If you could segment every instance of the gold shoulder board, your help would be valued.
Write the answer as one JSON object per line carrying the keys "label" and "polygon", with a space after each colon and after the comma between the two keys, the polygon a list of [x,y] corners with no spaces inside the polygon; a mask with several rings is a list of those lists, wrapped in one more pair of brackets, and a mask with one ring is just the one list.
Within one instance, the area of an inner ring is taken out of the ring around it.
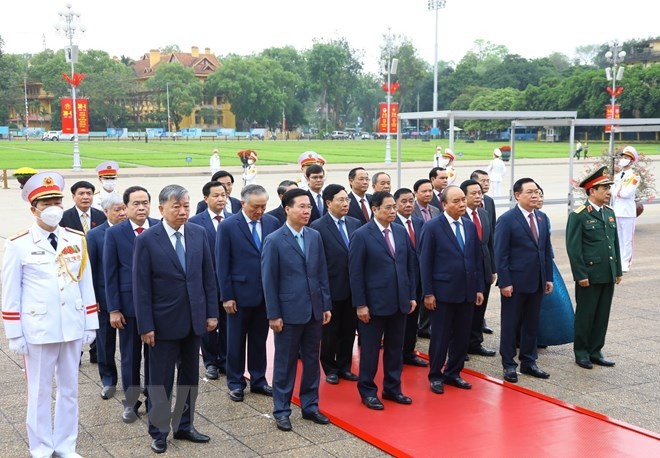
{"label": "gold shoulder board", "polygon": [[582,212],[586,207],[585,205],[581,205],[581,206],[575,209],[574,212],[574,213],[578,214]]}
{"label": "gold shoulder board", "polygon": [[29,230],[24,230],[10,237],[9,240],[13,241],[14,240],[19,238],[29,233]]}
{"label": "gold shoulder board", "polygon": [[85,237],[85,236],[84,232],[73,229],[68,227],[64,227],[65,230],[72,233],[76,234],[80,236]]}

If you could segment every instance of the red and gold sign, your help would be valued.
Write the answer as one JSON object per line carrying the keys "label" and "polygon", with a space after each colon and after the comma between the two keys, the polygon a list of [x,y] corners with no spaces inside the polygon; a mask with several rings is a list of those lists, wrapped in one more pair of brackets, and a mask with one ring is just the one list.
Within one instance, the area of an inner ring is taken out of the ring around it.
{"label": "red and gold sign", "polygon": [[[69,134],[74,134],[73,116],[74,114],[73,106],[73,102],[71,98],[61,98],[61,105],[62,133]],[[88,99],[76,99],[76,113],[78,134],[89,134],[89,122]]]}
{"label": "red and gold sign", "polygon": [[73,103],[71,98],[61,98],[61,118],[62,132],[66,134],[73,134]]}
{"label": "red and gold sign", "polygon": [[[620,105],[614,105],[614,109],[613,111],[613,106],[610,104],[606,106],[606,119],[620,119]],[[605,128],[605,132],[610,132],[612,126],[610,125],[606,125]]]}
{"label": "red and gold sign", "polygon": [[[388,103],[380,103],[379,129],[379,133],[387,133],[388,115]],[[390,127],[389,133],[391,134],[397,132],[398,103],[390,103],[389,119]]]}

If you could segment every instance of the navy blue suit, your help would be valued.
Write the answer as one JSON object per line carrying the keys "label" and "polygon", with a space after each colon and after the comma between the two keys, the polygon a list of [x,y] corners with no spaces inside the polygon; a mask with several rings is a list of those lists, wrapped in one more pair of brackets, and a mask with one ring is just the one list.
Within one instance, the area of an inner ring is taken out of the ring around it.
{"label": "navy blue suit", "polygon": [[332,308],[329,286],[327,267],[322,239],[318,232],[308,227],[303,228],[304,253],[300,248],[287,224],[265,238],[263,247],[261,272],[268,320],[283,319],[283,331],[274,334],[275,349],[273,383],[274,418],[287,417],[291,414],[290,404],[296,376],[298,354],[302,359],[302,375],[300,385],[300,399],[303,413],[318,412],[318,390],[320,373],[319,360],[319,349],[322,336],[323,313]]}
{"label": "navy blue suit", "polygon": [[[218,296],[219,312],[218,325],[216,329],[210,332],[203,334],[201,346],[202,354],[204,365],[207,369],[211,366],[215,366],[221,372],[226,373],[227,342],[226,327],[226,314],[224,310],[220,305],[220,300]],[[214,224],[208,211],[205,211],[192,217],[187,220],[191,223],[199,225],[205,229],[211,253],[215,255],[215,246],[217,234]],[[227,217],[232,215],[223,211],[222,218],[223,223]]]}
{"label": "navy blue suit", "polygon": [[105,289],[105,282],[103,264],[103,257],[104,239],[106,231],[110,226],[107,221],[86,233],[87,248],[92,274],[95,294],[99,307],[99,328],[96,332],[98,367],[101,380],[103,386],[116,386],[118,378],[117,368],[115,359],[117,332],[110,324],[109,314],[107,309]]}
{"label": "navy blue suit", "polygon": [[[268,384],[265,376],[267,364],[266,343],[268,332],[268,323],[261,279],[261,251],[256,245],[251,233],[251,226],[247,223],[244,213],[240,211],[219,225],[215,247],[216,272],[222,302],[236,301],[236,313],[227,315],[227,365],[227,384],[230,390],[244,389],[246,385],[244,375],[246,363],[246,342],[248,358],[247,365],[250,374],[251,388],[261,388]],[[262,244],[265,238],[281,226],[274,216],[264,215],[261,220]]]}
{"label": "navy blue suit", "polygon": [[[137,406],[140,390],[140,375],[143,345],[137,330],[137,324],[132,292],[133,288],[132,272],[133,268],[133,256],[136,234],[129,219],[128,219],[106,230],[104,245],[104,253],[103,260],[107,307],[108,313],[117,311],[122,313],[126,322],[123,329],[119,329],[122,386],[125,393],[124,406]],[[148,353],[145,348],[144,356],[145,382],[148,378]],[[159,224],[158,220],[149,217],[149,227]]]}
{"label": "navy blue suit", "polygon": [[437,307],[432,314],[432,331],[429,349],[430,353],[430,369],[428,377],[431,382],[459,378],[467,351],[472,319],[477,293],[484,291],[483,258],[481,243],[478,237],[474,223],[462,217],[464,233],[464,251],[459,245],[455,231],[443,213],[437,217],[425,223],[419,242],[420,270],[424,297],[434,295]]}
{"label": "navy blue suit", "polygon": [[[349,206],[348,216],[358,219],[362,225],[366,224],[368,221],[365,217],[361,209],[360,198],[351,192],[347,195],[351,200]],[[365,205],[370,211],[371,194],[365,193],[364,198],[366,199]]]}
{"label": "navy blue suit", "polygon": [[[242,205],[240,200],[230,196],[228,197],[229,201],[230,207],[230,213],[234,214],[239,213],[242,209]],[[196,210],[196,214],[200,214],[208,209],[208,205],[206,201],[202,199],[202,200],[198,202]],[[226,209],[227,212],[229,209]]]}
{"label": "navy blue suit", "polygon": [[520,329],[520,348],[519,359],[522,367],[528,367],[536,363],[537,355],[537,337],[540,307],[547,282],[553,282],[552,253],[548,219],[544,212],[534,210],[535,218],[538,228],[538,244],[534,239],[529,223],[517,205],[500,216],[496,224],[494,243],[495,264],[498,276],[498,287],[503,288],[513,285],[513,293],[511,297],[502,297],[500,353],[502,357],[502,364],[505,369],[518,367],[514,359],[516,351],[516,336]]}
{"label": "navy blue suit", "polygon": [[287,217],[284,209],[281,205],[276,208],[268,212],[267,213],[267,214],[276,218],[277,218],[280,223],[280,227],[286,223],[286,221]]}
{"label": "navy blue suit", "polygon": [[[416,291],[416,300],[418,305],[413,312],[407,315],[404,335],[403,354],[404,362],[409,361],[416,357],[415,350],[417,340],[418,324],[420,309],[423,308],[423,297],[421,291],[421,281],[419,273],[419,265],[417,261],[415,265]],[[411,246],[416,255],[419,261],[419,253],[416,248],[416,244],[421,234],[424,222],[423,219],[413,216],[410,217],[413,228],[413,233],[415,237],[415,245],[411,239]],[[410,234],[407,225],[402,222],[398,214],[394,222],[395,223],[403,226],[410,238]]]}
{"label": "navy blue suit", "polygon": [[[60,225],[62,227],[66,227],[83,232],[82,224],[79,215],[78,210],[75,206],[64,211]],[[104,212],[92,207],[88,211],[90,221],[88,223],[88,229],[90,230],[104,223],[107,219]]]}
{"label": "navy blue suit", "polygon": [[393,223],[389,226],[394,239],[395,257],[391,255],[382,232],[373,219],[353,234],[349,251],[349,268],[351,289],[354,307],[368,306],[371,319],[368,324],[359,321],[358,328],[361,341],[358,389],[362,398],[377,396],[377,387],[374,380],[377,371],[381,341],[383,341],[383,369],[384,375],[383,392],[393,395],[401,394],[402,351],[406,316],[410,311],[412,302],[416,297],[415,266],[417,259],[404,228]]}
{"label": "navy blue suit", "polygon": [[[307,225],[311,227],[311,224],[315,221],[319,219],[327,212],[324,205],[322,209],[319,209],[316,201],[311,191],[307,190],[312,208],[310,217]],[[321,199],[322,197],[322,191],[321,193]]]}
{"label": "navy blue suit", "polygon": [[[310,226],[319,232],[322,238],[328,270],[329,284],[332,306],[332,317],[330,322],[323,327],[320,358],[323,369],[326,375],[350,372],[357,320],[356,314],[352,304],[349,280],[348,261],[348,255],[349,249],[346,245],[333,218],[329,212]],[[361,223],[357,219],[345,215],[344,220],[349,240],[355,231],[361,227]]]}
{"label": "navy blue suit", "polygon": [[[135,242],[133,269],[133,292],[139,335],[155,332],[155,344],[149,348],[149,432],[153,439],[166,439],[171,426],[174,431],[188,431],[192,429],[199,376],[199,353],[202,334],[206,333],[207,319],[218,317],[218,295],[212,256],[204,228],[188,222],[183,227],[186,268],[181,265],[163,222],[140,235]],[[177,393],[174,414],[171,410],[171,398],[174,379],[175,367],[177,368]]]}

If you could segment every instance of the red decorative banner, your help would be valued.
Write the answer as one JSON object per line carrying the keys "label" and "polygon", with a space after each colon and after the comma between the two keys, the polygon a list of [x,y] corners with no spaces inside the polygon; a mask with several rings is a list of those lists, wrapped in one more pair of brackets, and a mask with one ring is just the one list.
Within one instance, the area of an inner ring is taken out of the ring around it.
{"label": "red decorative banner", "polygon": [[610,96],[615,97],[619,96],[624,90],[624,86],[620,86],[613,90],[612,87],[607,87],[606,89]]}
{"label": "red decorative banner", "polygon": [[86,74],[83,73],[79,74],[74,72],[72,77],[65,73],[62,73],[63,78],[70,84],[75,87],[78,87],[81,82],[85,78]]}
{"label": "red decorative banner", "polygon": [[88,99],[76,99],[77,128],[78,134],[89,134],[89,124]]}
{"label": "red decorative banner", "polygon": [[[379,133],[387,133],[388,103],[380,103],[379,129]],[[390,134],[398,132],[397,130],[398,103],[390,103],[390,111],[389,115],[390,123]]]}
{"label": "red decorative banner", "polygon": [[381,83],[383,84],[381,86],[386,93],[393,94],[397,91],[400,86],[398,80],[397,82],[389,84],[385,83]]}
{"label": "red decorative banner", "polygon": [[[620,105],[614,105],[614,113],[612,109],[613,108],[611,104],[608,105],[606,105],[606,119],[620,119]],[[611,125],[606,125],[605,128],[605,132],[611,132]]]}
{"label": "red decorative banner", "polygon": [[71,98],[61,98],[61,119],[62,133],[69,134],[73,134],[73,103]]}

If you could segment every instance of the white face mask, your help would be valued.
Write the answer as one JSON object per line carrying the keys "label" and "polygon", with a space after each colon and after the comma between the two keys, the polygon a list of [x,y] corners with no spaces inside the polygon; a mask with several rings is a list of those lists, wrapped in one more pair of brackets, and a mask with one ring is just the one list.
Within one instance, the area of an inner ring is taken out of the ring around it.
{"label": "white face mask", "polygon": [[39,218],[43,221],[43,223],[50,227],[56,227],[60,222],[62,218],[64,210],[58,206],[51,206],[41,211]]}
{"label": "white face mask", "polygon": [[450,161],[449,159],[441,157],[438,161],[438,165],[441,167],[445,168],[449,165]]}
{"label": "white face mask", "polygon": [[626,167],[630,164],[631,160],[627,158],[620,158],[618,162],[618,165],[621,167]]}
{"label": "white face mask", "polygon": [[116,179],[114,180],[104,180],[103,183],[103,187],[106,191],[111,192],[116,188],[116,184],[117,180]]}

